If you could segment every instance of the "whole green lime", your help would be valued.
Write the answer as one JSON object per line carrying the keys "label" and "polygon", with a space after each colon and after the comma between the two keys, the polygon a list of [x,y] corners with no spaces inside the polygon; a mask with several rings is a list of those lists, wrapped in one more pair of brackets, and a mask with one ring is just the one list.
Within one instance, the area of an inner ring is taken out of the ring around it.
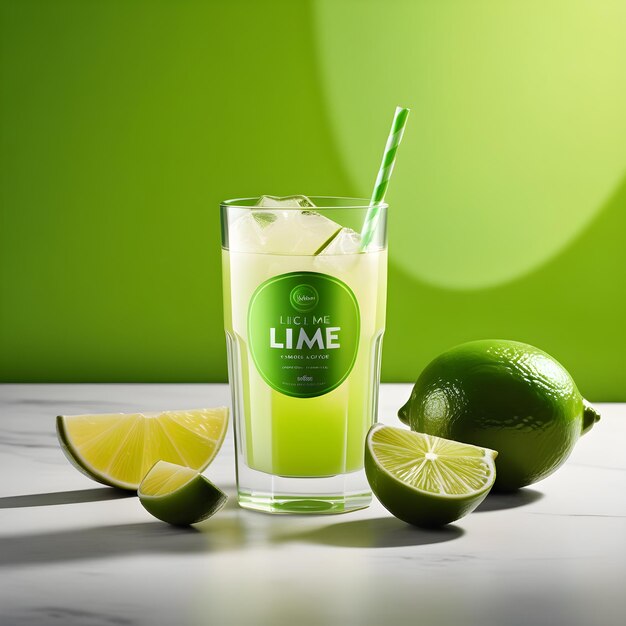
{"label": "whole green lime", "polygon": [[418,379],[407,403],[399,410],[398,417],[415,431],[491,449],[498,451],[495,490],[506,491],[517,489],[541,480],[553,472],[564,463],[581,434],[586,433],[600,417],[597,411],[584,400],[567,370],[550,355],[531,345],[507,340],[482,340],[462,344],[440,355],[427,366]]}

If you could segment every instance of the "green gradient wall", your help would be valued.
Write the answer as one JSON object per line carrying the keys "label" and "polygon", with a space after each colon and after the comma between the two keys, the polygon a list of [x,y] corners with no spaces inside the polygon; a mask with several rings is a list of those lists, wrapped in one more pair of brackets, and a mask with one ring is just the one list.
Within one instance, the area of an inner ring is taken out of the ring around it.
{"label": "green gradient wall", "polygon": [[534,343],[553,354],[569,368],[584,393],[596,400],[625,400],[626,112],[626,3],[606,0],[489,1],[485,0],[317,1],[0,0],[0,379],[4,381],[224,381],[226,373],[221,307],[218,201],[226,197],[261,194],[368,195],[395,104],[411,106],[412,114],[391,189],[389,303],[383,370],[385,381],[412,381],[430,358],[455,343],[481,337],[506,337]]}

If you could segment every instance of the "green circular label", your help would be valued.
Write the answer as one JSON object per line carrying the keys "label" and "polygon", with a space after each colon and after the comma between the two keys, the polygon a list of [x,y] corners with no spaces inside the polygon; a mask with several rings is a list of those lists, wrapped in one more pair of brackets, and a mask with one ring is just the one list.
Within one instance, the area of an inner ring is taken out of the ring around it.
{"label": "green circular label", "polygon": [[251,298],[248,311],[248,340],[252,358],[262,378],[274,389],[288,396],[304,398],[316,397],[332,391],[345,380],[353,368],[357,353],[360,328],[360,314],[358,304],[353,292],[343,281],[331,276],[313,272],[293,272],[274,277],[261,284]]}

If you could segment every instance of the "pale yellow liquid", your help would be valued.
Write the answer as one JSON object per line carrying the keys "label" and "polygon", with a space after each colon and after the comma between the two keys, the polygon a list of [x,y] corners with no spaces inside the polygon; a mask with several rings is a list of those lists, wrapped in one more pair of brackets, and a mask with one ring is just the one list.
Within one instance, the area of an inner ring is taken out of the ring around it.
{"label": "pale yellow liquid", "polygon": [[[235,393],[235,419],[239,420],[237,444],[246,464],[254,470],[290,477],[324,477],[358,470],[363,467],[364,443],[367,432],[374,419],[379,379],[381,342],[385,321],[387,258],[386,250],[359,254],[315,256],[295,256],[223,251],[224,313],[229,351],[230,381]],[[361,321],[357,355],[354,367],[344,382],[334,390],[315,398],[293,398],[273,389],[262,379],[249,353],[247,332],[249,299],[260,284],[273,277],[295,271],[319,272],[338,278],[351,288],[359,305]]]}

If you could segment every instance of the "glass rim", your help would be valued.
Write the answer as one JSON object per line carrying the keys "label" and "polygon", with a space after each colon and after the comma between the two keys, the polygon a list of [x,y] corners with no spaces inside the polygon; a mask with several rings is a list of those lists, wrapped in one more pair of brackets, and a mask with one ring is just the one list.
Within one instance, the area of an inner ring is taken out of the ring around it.
{"label": "glass rim", "polygon": [[[375,207],[381,209],[387,209],[389,205],[385,202],[381,202],[376,204],[371,204],[371,200],[365,198],[337,196],[318,196],[312,195],[307,197],[313,200],[315,205],[312,209],[330,210],[334,209],[339,210],[351,209],[358,210],[366,210]],[[256,202],[261,196],[228,199],[220,202],[220,207],[247,210],[260,209],[300,210],[306,210],[306,207],[271,207],[273,206],[261,207],[256,206],[251,202]],[[347,201],[347,204],[337,204],[336,201]],[[322,204],[314,202],[317,200],[325,201]]]}

